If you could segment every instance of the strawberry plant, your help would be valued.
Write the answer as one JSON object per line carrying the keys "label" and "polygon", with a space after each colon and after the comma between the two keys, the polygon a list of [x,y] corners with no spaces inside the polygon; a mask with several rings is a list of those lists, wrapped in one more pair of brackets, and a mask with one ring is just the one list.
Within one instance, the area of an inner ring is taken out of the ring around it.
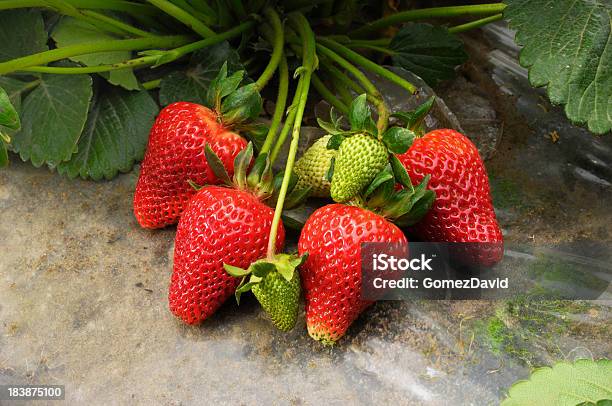
{"label": "strawberry plant", "polygon": [[[296,324],[301,290],[305,294],[307,327],[312,338],[333,344],[370,303],[361,299],[360,244],[371,241],[408,243],[401,226],[423,240],[477,244],[455,253],[459,262],[490,267],[502,259],[503,239],[492,204],[486,171],[476,148],[466,136],[443,128],[425,134],[423,121],[433,104],[433,98],[409,113],[388,105],[373,76],[395,84],[407,99],[420,90],[396,71],[403,69],[420,76],[431,86],[450,78],[467,57],[459,34],[505,18],[517,32],[516,39],[523,48],[519,58],[534,86],[545,86],[551,102],[563,105],[570,121],[587,126],[594,134],[608,133],[612,127],[611,102],[610,3],[585,0],[519,1],[389,11],[377,1],[291,0],[250,1],[230,0],[0,0],[0,166],[8,164],[8,151],[37,167],[45,166],[71,178],[111,179],[142,161],[134,198],[134,215],[143,228],[159,228],[178,223],[169,298],[169,309],[184,322],[195,325],[209,317],[227,300],[251,291],[279,330],[288,331]],[[297,253],[282,253],[285,240],[284,212],[310,196],[335,200],[314,212],[302,229]],[[297,156],[302,126],[321,99],[331,106],[330,121],[317,120],[326,135],[315,142],[301,158]],[[275,175],[271,169],[284,153],[285,170]],[[264,121],[264,101],[274,105]]]}

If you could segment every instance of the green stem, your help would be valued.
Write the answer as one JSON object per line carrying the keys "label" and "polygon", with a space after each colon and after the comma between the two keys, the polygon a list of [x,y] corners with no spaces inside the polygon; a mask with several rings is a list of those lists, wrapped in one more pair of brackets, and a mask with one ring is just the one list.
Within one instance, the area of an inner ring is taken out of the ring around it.
{"label": "green stem", "polygon": [[59,13],[65,15],[82,20],[102,30],[121,35],[131,34],[143,37],[154,35],[142,30],[141,30],[123,22],[100,13],[88,10],[80,10],[66,0],[49,0],[33,2],[25,0],[20,2],[8,1],[0,1],[0,10],[14,8],[17,6],[46,7]]}
{"label": "green stem", "polygon": [[235,12],[237,17],[241,20],[245,19],[247,17],[247,13],[241,0],[230,0],[230,3],[234,12]]}
{"label": "green stem", "polygon": [[[156,9],[150,6],[133,2],[118,0],[66,0],[66,2],[77,8],[84,9],[99,9],[111,11],[119,11],[128,13],[135,16],[145,15],[150,16],[156,15]],[[19,8],[49,7],[47,0],[2,0],[0,3],[0,10],[14,9]]]}
{"label": "green stem", "polygon": [[93,9],[119,11],[128,13],[134,16],[144,15],[151,16],[159,15],[158,10],[154,7],[134,1],[116,0],[65,0],[74,6],[81,9]]}
{"label": "green stem", "polygon": [[65,67],[55,66],[35,66],[19,69],[20,72],[31,72],[51,74],[80,74],[101,73],[124,69],[134,69],[155,64],[158,59],[158,56],[145,56],[114,64],[90,66]]}
{"label": "green stem", "polygon": [[487,15],[500,13],[507,6],[502,3],[495,3],[491,4],[486,4],[459,6],[441,7],[410,10],[392,14],[369,23],[352,32],[351,36],[356,37],[362,37],[373,32],[387,27],[406,22],[425,19],[447,17],[454,17],[472,15]]}
{"label": "green stem", "polygon": [[321,66],[332,76],[334,81],[343,83],[347,87],[351,89],[358,95],[366,92],[364,88],[354,81],[350,79],[348,75],[336,67],[326,59],[321,62]]}
{"label": "green stem", "polygon": [[384,38],[369,40],[352,40],[347,37],[330,37],[330,38],[340,43],[344,44],[348,46],[360,46],[364,45],[371,46],[378,46],[385,47],[389,46],[391,42],[391,38]]}
{"label": "green stem", "polygon": [[159,87],[161,83],[161,79],[155,79],[157,80],[152,80],[141,84],[142,88],[146,90],[151,90]]}
{"label": "green stem", "polygon": [[317,44],[317,48],[320,53],[330,59],[337,64],[348,71],[352,75],[362,84],[367,94],[371,94],[376,100],[375,104],[377,108],[379,117],[378,118],[377,127],[381,136],[388,125],[388,121],[390,113],[382,96],[374,84],[357,68],[348,61],[331,50],[320,44]]}
{"label": "green stem", "polygon": [[455,26],[448,29],[449,32],[454,34],[464,32],[473,29],[478,28],[490,23],[503,19],[503,14],[499,13],[488,17],[470,22],[460,25]]}
{"label": "green stem", "polygon": [[295,119],[293,123],[292,138],[284,174],[274,214],[268,244],[267,256],[271,260],[275,253],[276,241],[277,233],[292,172],[296,157],[299,141],[302,120],[308,97],[311,79],[316,67],[316,59],[315,36],[310,27],[306,18],[300,13],[294,13],[289,16],[290,22],[295,26],[302,40],[303,45],[302,58],[302,66],[299,71],[300,73],[298,98],[298,103],[294,107],[296,111]]}
{"label": "green stem", "polygon": [[297,110],[296,109],[299,100],[301,87],[302,83],[298,82],[292,102],[287,111],[287,115],[284,124],[271,152],[270,157],[270,161],[272,165],[275,162],[283,146],[295,120]]}
{"label": "green stem", "polygon": [[365,44],[358,44],[356,45],[352,43],[347,43],[346,46],[351,49],[366,49],[374,51],[391,56],[395,55],[397,53],[396,52],[388,48],[387,48],[380,46]]}
{"label": "green stem", "polygon": [[217,15],[216,11],[210,6],[207,4],[207,0],[194,0],[196,1],[192,1],[193,5],[193,7],[199,11],[199,12],[208,16],[214,20],[216,21]]}
{"label": "green stem", "polygon": [[370,60],[364,57],[358,53],[335,41],[325,38],[320,38],[319,42],[323,44],[345,58],[371,72],[377,74],[386,79],[409,91],[412,94],[416,92],[417,88],[411,83],[401,77]]}
{"label": "green stem", "polygon": [[285,111],[288,93],[289,78],[287,60],[283,52],[278,72],[279,78],[279,86],[275,109],[266,138],[261,150],[261,153],[268,153],[276,136]]}
{"label": "green stem", "polygon": [[344,114],[348,114],[348,107],[330,91],[320,79],[316,75],[312,75],[312,82],[313,86],[317,91],[329,104],[337,109]]}
{"label": "green stem", "polygon": [[176,6],[182,9],[196,18],[201,21],[208,25],[211,25],[215,23],[215,19],[208,14],[204,13],[197,10],[193,7],[185,0],[171,0]]}
{"label": "green stem", "polygon": [[[358,95],[365,93],[368,101],[377,106],[381,103],[381,99],[374,95],[365,91],[359,84],[352,80],[345,74],[333,65],[329,63],[323,63],[322,65],[325,70],[327,70],[334,79],[336,83],[343,83],[347,87],[351,89]],[[351,101],[353,98],[351,95]]]}
{"label": "green stem", "polygon": [[235,37],[252,28],[256,24],[252,21],[247,21],[227,31],[196,42],[185,45],[170,51],[173,55],[173,60],[202,48],[213,45],[218,43]]}
{"label": "green stem", "polygon": [[186,43],[190,37],[182,36],[161,36],[159,37],[118,40],[109,40],[90,43],[77,44],[47,51],[11,60],[0,64],[0,75],[4,75],[19,70],[33,66],[42,65],[55,61],[80,55],[102,52],[121,51],[130,51],[146,49],[155,47],[160,48],[172,48]]}
{"label": "green stem", "polygon": [[267,20],[268,19],[273,28],[273,32],[269,40],[273,41],[273,50],[268,64],[256,82],[256,86],[259,91],[261,91],[274,74],[279,64],[283,54],[284,42],[284,33],[281,20],[277,12],[272,7],[267,7],[263,13]]}
{"label": "green stem", "polygon": [[184,10],[166,0],[146,0],[150,3],[190,28],[195,32],[204,38],[214,36],[215,34],[208,26]]}
{"label": "green stem", "polygon": [[[132,69],[150,65],[158,65],[171,62],[183,56],[202,48],[207,47],[239,35],[244,31],[252,27],[254,23],[253,21],[248,21],[232,29],[209,38],[192,43],[154,55],[144,56],[137,58],[114,64],[80,67],[31,66],[17,69],[20,71],[59,74],[77,74],[98,73],[130,68]],[[3,66],[0,63],[0,72]]]}
{"label": "green stem", "polygon": [[142,37],[154,37],[155,35],[146,31],[137,28],[118,20],[112,18],[100,13],[94,11],[88,10],[80,10],[81,14],[95,19],[115,27],[120,30],[127,33]]}
{"label": "green stem", "polygon": [[339,96],[339,97],[343,103],[347,106],[348,106],[352,103],[353,97],[348,87],[342,82],[337,81],[333,81],[334,88],[337,94],[338,92]]}

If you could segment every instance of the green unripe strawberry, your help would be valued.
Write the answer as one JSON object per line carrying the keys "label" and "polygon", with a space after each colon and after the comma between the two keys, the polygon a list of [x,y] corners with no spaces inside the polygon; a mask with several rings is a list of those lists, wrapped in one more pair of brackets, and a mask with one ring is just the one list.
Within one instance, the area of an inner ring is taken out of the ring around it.
{"label": "green unripe strawberry", "polygon": [[389,153],[387,148],[383,142],[370,135],[364,134],[356,134],[343,140],[339,147],[336,157],[335,162],[331,185],[331,196],[334,201],[339,202],[345,202],[349,200],[359,193],[365,186],[371,183],[374,178],[380,171],[384,169],[388,162]]}
{"label": "green unripe strawberry", "polygon": [[300,291],[300,280],[297,271],[294,270],[292,280],[288,281],[278,272],[270,272],[257,284],[252,287],[251,290],[270,318],[275,327],[282,331],[289,331],[295,326],[298,314]]}
{"label": "green unripe strawberry", "polygon": [[329,197],[331,184],[328,180],[327,176],[332,160],[336,156],[337,151],[333,149],[327,149],[327,144],[332,135],[326,135],[317,140],[302,156],[296,163],[294,167],[294,172],[299,177],[294,190],[300,190],[310,186],[310,195],[316,197]]}
{"label": "green unripe strawberry", "polygon": [[240,304],[240,295],[251,290],[257,299],[271,319],[275,327],[282,331],[289,331],[296,325],[301,287],[298,269],[307,258],[307,254],[299,256],[281,253],[269,258],[262,259],[254,262],[246,270],[226,264],[223,266],[229,275],[242,279],[236,291],[236,299]]}

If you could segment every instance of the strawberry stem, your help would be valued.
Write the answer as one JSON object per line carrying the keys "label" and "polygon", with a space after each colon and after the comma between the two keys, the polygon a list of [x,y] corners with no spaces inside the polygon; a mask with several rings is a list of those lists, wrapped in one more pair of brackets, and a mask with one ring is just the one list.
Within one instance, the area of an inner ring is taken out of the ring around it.
{"label": "strawberry stem", "polygon": [[499,13],[491,16],[473,21],[463,24],[448,28],[449,32],[454,34],[464,32],[473,29],[478,28],[490,23],[503,19],[503,14]]}
{"label": "strawberry stem", "polygon": [[299,33],[302,40],[302,65],[295,73],[300,75],[297,97],[297,104],[294,108],[296,112],[293,124],[292,138],[284,174],[275,210],[268,243],[267,257],[270,259],[274,257],[275,251],[277,233],[290,180],[297,153],[299,141],[301,125],[306,104],[308,97],[311,79],[317,63],[316,59],[315,36],[306,18],[300,13],[295,12],[289,16],[289,21]]}
{"label": "strawberry stem", "polygon": [[157,89],[161,84],[162,79],[157,79],[153,80],[149,80],[148,82],[143,82],[140,84],[144,90],[150,90]]}
{"label": "strawberry stem", "polygon": [[291,129],[295,119],[297,111],[296,107],[298,104],[302,82],[298,82],[292,103],[289,107],[287,116],[283,127],[274,146],[270,155],[270,161],[272,165],[278,156],[288,134]]}
{"label": "strawberry stem", "polygon": [[396,74],[388,70],[374,62],[353,51],[345,46],[331,39],[321,37],[323,38],[319,38],[319,42],[331,49],[338,54],[352,62],[363,67],[363,68],[384,78],[402,87],[411,93],[415,93],[417,89],[414,85]]}
{"label": "strawberry stem", "polygon": [[434,18],[456,17],[470,15],[486,15],[497,14],[503,11],[506,5],[502,3],[487,4],[442,7],[418,9],[410,10],[392,14],[379,19],[364,25],[351,33],[351,37],[364,37],[373,32],[387,27],[406,22]]}
{"label": "strawberry stem", "polygon": [[313,74],[312,81],[313,86],[317,91],[329,104],[337,109],[344,114],[348,114],[348,107],[331,92],[319,78]]}
{"label": "strawberry stem", "polygon": [[368,79],[364,73],[348,61],[328,48],[320,44],[317,44],[317,50],[323,55],[330,59],[353,75],[363,86],[367,94],[371,94],[374,98],[373,101],[378,111],[378,118],[377,127],[381,135],[388,125],[389,111],[382,96],[374,84]]}
{"label": "strawberry stem", "polygon": [[155,35],[132,26],[122,21],[94,11],[88,10],[80,10],[68,2],[64,0],[28,1],[4,1],[0,2],[0,10],[28,7],[47,7],[61,14],[82,20],[102,30],[124,36],[134,35],[140,37],[151,37]]}
{"label": "strawberry stem", "polygon": [[[247,21],[233,29],[199,41],[195,42],[167,51],[162,51],[158,54],[145,56],[114,64],[83,67],[61,67],[39,66],[39,65],[68,57],[97,52],[106,52],[93,50],[96,49],[117,50],[124,45],[126,41],[133,41],[127,44],[127,48],[137,40],[121,40],[107,41],[103,44],[99,43],[80,44],[43,52],[26,57],[20,58],[4,63],[0,63],[0,74],[9,73],[15,71],[21,71],[58,74],[80,74],[105,72],[129,68],[137,68],[156,64],[163,58],[163,63],[167,63],[202,48],[216,44],[239,35],[253,26],[254,21]],[[175,37],[156,37],[147,39],[151,44],[151,40],[173,38],[177,41]],[[30,60],[37,61],[36,66],[30,66]],[[155,47],[163,47],[163,44],[159,43]],[[177,37],[185,40],[186,37]]]}
{"label": "strawberry stem", "polygon": [[276,136],[285,111],[288,93],[288,86],[289,82],[287,61],[284,53],[283,52],[281,59],[278,72],[279,76],[279,88],[275,108],[268,132],[266,136],[265,141],[261,149],[260,153],[268,153]]}
{"label": "strawberry stem", "polygon": [[255,83],[259,92],[260,92],[272,77],[277,69],[282,58],[284,45],[284,33],[281,20],[277,12],[272,7],[266,7],[263,12],[264,16],[271,24],[274,32],[268,38],[273,44],[273,50],[268,64],[260,76]]}
{"label": "strawberry stem", "polygon": [[4,75],[24,68],[43,64],[71,57],[80,55],[100,52],[121,51],[129,51],[147,49],[154,47],[165,48],[170,48],[184,44],[189,41],[189,37],[183,36],[161,36],[157,37],[119,40],[109,40],[90,43],[85,43],[72,45],[14,59],[0,64],[0,75]]}
{"label": "strawberry stem", "polygon": [[[347,87],[353,90],[357,95],[365,93],[367,98],[369,102],[376,106],[382,102],[376,96],[372,94],[365,91],[359,84],[352,80],[346,74],[342,72],[336,67],[332,64],[323,59],[322,64],[323,68],[332,76],[335,84],[338,85],[344,84],[346,88]],[[344,102],[349,106],[355,96],[348,94],[349,97],[348,102]]]}
{"label": "strawberry stem", "polygon": [[215,35],[215,32],[208,27],[208,26],[186,11],[170,2],[166,0],[146,0],[150,3],[185,25],[204,38],[210,37]]}

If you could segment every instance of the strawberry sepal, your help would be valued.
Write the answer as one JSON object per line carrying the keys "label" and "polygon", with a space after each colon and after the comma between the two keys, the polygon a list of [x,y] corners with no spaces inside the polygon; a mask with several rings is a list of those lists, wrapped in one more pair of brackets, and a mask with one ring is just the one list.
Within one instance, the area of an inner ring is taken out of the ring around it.
{"label": "strawberry sepal", "polygon": [[251,83],[240,86],[244,79],[245,74],[244,70],[238,71],[228,76],[227,62],[224,63],[219,72],[210,85],[207,94],[207,104],[213,108],[222,123],[228,127],[237,127],[246,122],[251,121],[259,116],[262,110],[263,101],[255,83]]}
{"label": "strawberry sepal", "polygon": [[298,269],[305,261],[308,255],[301,255],[277,254],[271,259],[264,259],[254,262],[245,270],[224,263],[224,268],[229,275],[243,279],[237,288],[235,294],[238,304],[242,294],[251,290],[276,327],[282,331],[289,331],[296,325],[300,292],[300,282]]}

